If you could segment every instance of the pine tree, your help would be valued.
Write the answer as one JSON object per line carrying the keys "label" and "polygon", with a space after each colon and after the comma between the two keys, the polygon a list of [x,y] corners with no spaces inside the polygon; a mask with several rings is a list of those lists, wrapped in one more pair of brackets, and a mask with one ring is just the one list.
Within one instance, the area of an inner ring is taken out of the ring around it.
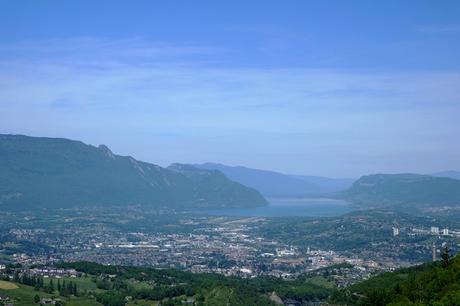
{"label": "pine tree", "polygon": [[401,294],[402,292],[402,291],[401,287],[399,283],[397,283],[394,289],[395,294]]}
{"label": "pine tree", "polygon": [[40,302],[40,298],[38,294],[37,293],[34,297],[34,301],[35,303],[39,303]]}
{"label": "pine tree", "polygon": [[443,252],[441,258],[442,256],[442,266],[445,268],[449,266],[450,260],[449,249],[447,243],[444,247]]}
{"label": "pine tree", "polygon": [[20,280],[19,273],[16,269],[13,276],[13,281],[15,282],[19,282]]}
{"label": "pine tree", "polygon": [[54,290],[54,285],[53,280],[51,277],[49,283],[49,288],[50,292],[53,292]]}
{"label": "pine tree", "polygon": [[76,296],[77,294],[77,285],[75,282],[73,285],[73,289],[72,292],[73,290],[72,294]]}
{"label": "pine tree", "polygon": [[23,273],[21,280],[20,278],[20,283],[27,285],[28,285],[28,278],[27,274]]}

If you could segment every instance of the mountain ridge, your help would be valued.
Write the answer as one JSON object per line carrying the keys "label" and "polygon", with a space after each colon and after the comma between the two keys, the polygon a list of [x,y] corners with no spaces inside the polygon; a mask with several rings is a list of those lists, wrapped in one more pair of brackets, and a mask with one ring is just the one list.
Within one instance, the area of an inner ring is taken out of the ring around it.
{"label": "mountain ridge", "polygon": [[[0,135],[0,181],[0,206],[5,207],[13,206],[31,208],[35,206],[53,208],[57,208],[82,205],[148,205],[153,206],[201,208],[212,207],[241,207],[267,205],[266,201],[257,191],[230,180],[218,172],[209,172],[209,181],[196,183],[182,173],[150,163],[139,161],[130,156],[115,155],[107,146],[101,145],[97,147],[76,141],[63,138],[33,137],[22,135]],[[205,182],[212,182],[213,186],[207,186]],[[195,172],[202,172],[200,168]],[[214,193],[220,193],[219,197]]]}

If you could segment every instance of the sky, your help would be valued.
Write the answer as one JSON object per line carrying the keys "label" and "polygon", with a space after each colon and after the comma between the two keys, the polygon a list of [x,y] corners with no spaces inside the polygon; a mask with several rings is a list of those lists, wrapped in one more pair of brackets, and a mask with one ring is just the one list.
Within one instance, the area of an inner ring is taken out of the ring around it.
{"label": "sky", "polygon": [[71,138],[95,145],[106,144],[115,153],[164,166],[174,162],[192,163],[213,162],[279,171],[285,173],[339,177],[356,177],[372,173],[431,173],[444,170],[460,170],[460,1],[390,1],[256,1],[142,1],[0,0],[0,133]]}

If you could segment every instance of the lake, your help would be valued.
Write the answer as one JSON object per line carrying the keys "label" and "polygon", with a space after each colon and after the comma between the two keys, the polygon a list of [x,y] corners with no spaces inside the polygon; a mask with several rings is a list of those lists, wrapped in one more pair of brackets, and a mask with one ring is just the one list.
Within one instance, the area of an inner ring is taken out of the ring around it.
{"label": "lake", "polygon": [[348,213],[354,210],[349,203],[343,200],[320,198],[309,198],[299,199],[295,198],[285,199],[277,199],[266,199],[270,202],[268,206],[252,208],[230,208],[207,210],[204,213],[211,215],[239,216],[270,217],[293,216],[306,216],[315,217],[336,216]]}

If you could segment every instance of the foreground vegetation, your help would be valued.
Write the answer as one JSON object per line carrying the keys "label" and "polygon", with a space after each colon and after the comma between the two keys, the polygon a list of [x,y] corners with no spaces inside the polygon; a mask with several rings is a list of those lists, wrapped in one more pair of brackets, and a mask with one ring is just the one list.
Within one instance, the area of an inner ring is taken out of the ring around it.
{"label": "foreground vegetation", "polygon": [[0,289],[0,293],[9,296],[14,305],[36,305],[44,298],[54,299],[57,305],[102,305],[111,306],[134,305],[157,305],[166,306],[187,304],[196,306],[219,305],[275,305],[275,301],[293,301],[300,303],[324,301],[334,290],[333,284],[319,277],[311,278],[304,277],[291,281],[287,281],[277,278],[265,278],[244,279],[213,274],[195,274],[178,270],[115,266],[106,266],[88,262],[62,263],[61,268],[73,268],[81,273],[81,277],[52,279],[13,274],[14,282],[4,281],[0,284],[4,289]]}
{"label": "foreground vegetation", "polygon": [[[187,304],[196,306],[221,305],[274,305],[281,301],[298,305],[307,305],[317,302],[330,305],[391,306],[429,306],[460,306],[460,256],[450,258],[446,247],[441,261],[382,274],[340,290],[336,289],[334,285],[321,277],[310,277],[304,276],[292,281],[262,277],[250,279],[244,279],[212,274],[195,274],[178,270],[115,266],[107,266],[88,262],[62,263],[61,268],[73,268],[82,273],[81,277],[75,278],[48,279],[33,286],[23,284],[24,279],[19,279],[15,282],[0,280],[0,295],[9,296],[15,305],[26,306],[37,305],[42,298],[55,299],[57,305],[95,305],[116,306],[129,305],[170,306]],[[72,291],[61,289],[64,282],[68,285],[71,281],[77,289]]]}
{"label": "foreground vegetation", "polygon": [[274,303],[268,298],[273,292],[282,299],[291,299],[302,302],[323,300],[333,292],[330,284],[324,285],[304,279],[300,279],[293,281],[286,281],[276,278],[264,278],[244,279],[229,277],[213,274],[196,274],[174,270],[160,270],[151,268],[106,266],[85,262],[72,263],[62,265],[66,268],[74,268],[79,271],[95,276],[97,287],[106,291],[95,294],[97,300],[106,305],[124,305],[126,296],[136,300],[162,301],[162,305],[182,305],[182,301],[186,300],[196,305],[270,305]]}
{"label": "foreground vegetation", "polygon": [[450,259],[447,250],[445,250],[443,256],[443,260],[438,262],[400,270],[390,273],[385,273],[363,282],[358,283],[340,291],[336,291],[331,297],[330,301],[334,304],[349,305],[376,306],[384,305],[397,306],[409,306],[413,305],[422,306],[426,305],[441,306],[456,306],[460,305],[460,256]]}

